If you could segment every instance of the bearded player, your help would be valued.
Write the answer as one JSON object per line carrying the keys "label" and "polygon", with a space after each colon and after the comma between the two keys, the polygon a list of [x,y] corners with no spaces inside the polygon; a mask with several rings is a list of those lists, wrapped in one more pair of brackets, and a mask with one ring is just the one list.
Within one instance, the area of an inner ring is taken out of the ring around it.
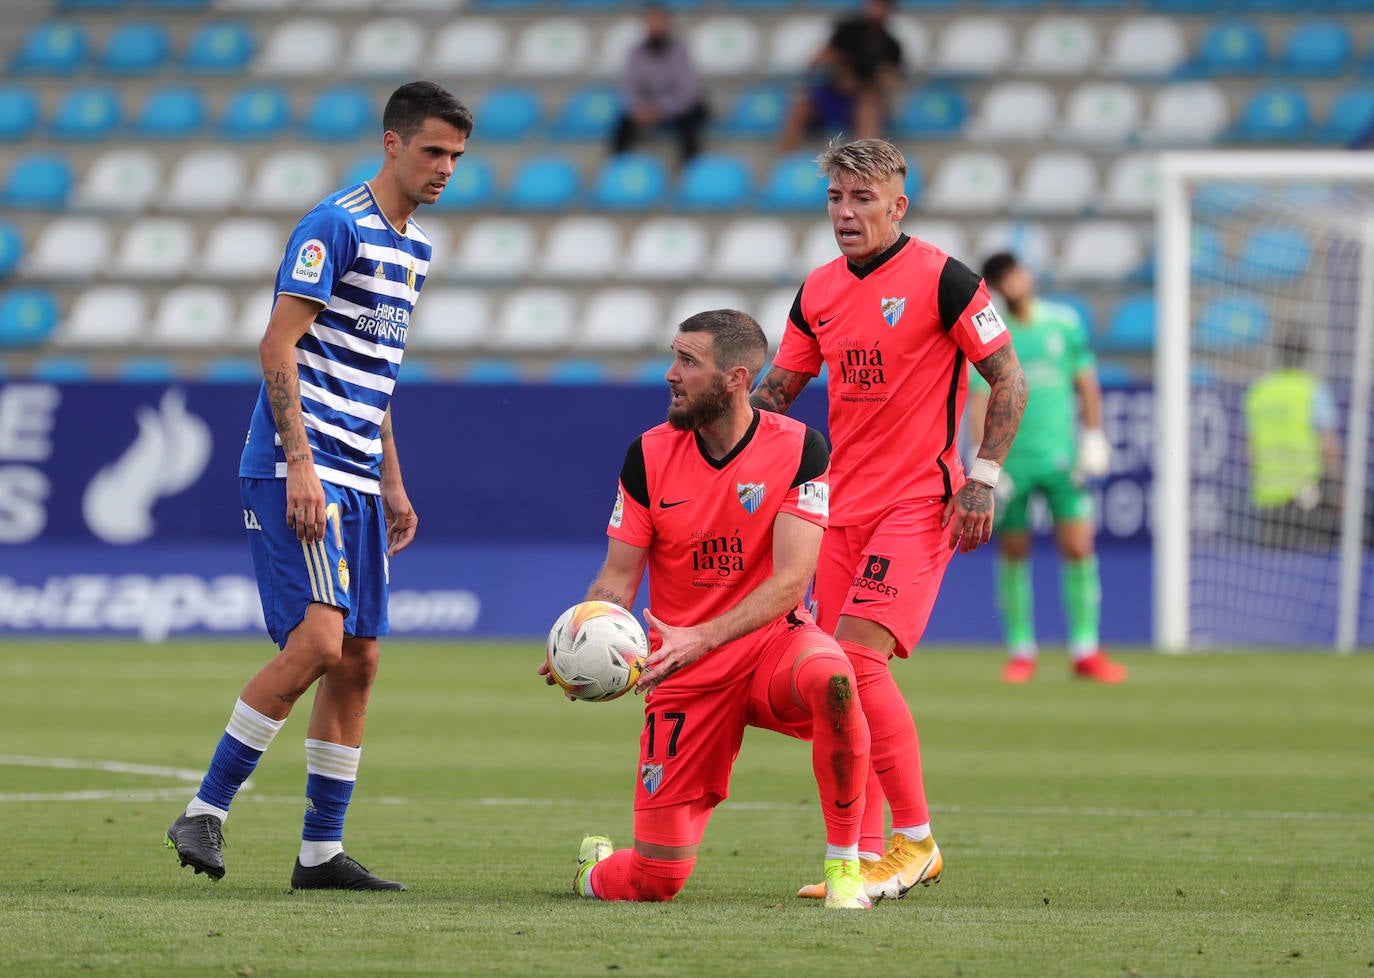
{"label": "bearded player", "polygon": [[[944,861],[932,836],[915,722],[887,664],[890,657],[908,658],[926,626],[945,568],[954,550],[972,551],[991,537],[997,477],[1026,403],[1026,382],[1007,332],[979,275],[936,247],[902,233],[907,165],[898,148],[879,138],[831,144],[817,161],[828,180],[828,210],[841,256],[808,274],[792,307],[778,353],[753,395],[754,406],[785,413],[809,380],[828,367],[829,429],[833,447],[831,520],[821,545],[814,590],[817,623],[834,634],[855,668],[860,702],[871,730],[871,765],[859,851],[868,896],[904,896],[914,885],[938,882]],[[957,452],[957,432],[967,390],[965,362],[972,362],[990,386],[983,444],[966,475]],[[883,795],[892,808],[892,838],[884,843]],[[818,886],[807,886],[798,896],[821,896]]]}

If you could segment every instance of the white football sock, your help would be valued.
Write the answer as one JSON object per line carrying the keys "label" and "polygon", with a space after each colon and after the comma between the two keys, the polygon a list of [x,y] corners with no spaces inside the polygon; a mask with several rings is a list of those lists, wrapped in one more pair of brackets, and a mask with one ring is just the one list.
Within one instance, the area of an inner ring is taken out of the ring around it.
{"label": "white football sock", "polygon": [[925,823],[921,825],[910,827],[894,827],[892,831],[894,835],[901,835],[913,841],[923,841],[931,836],[930,823]]}
{"label": "white football sock", "polygon": [[299,857],[299,861],[303,867],[310,868],[322,865],[344,851],[342,840],[328,841],[308,841],[302,840]]}
{"label": "white football sock", "polygon": [[825,860],[838,859],[853,861],[859,860],[858,843],[848,846],[827,845]]}

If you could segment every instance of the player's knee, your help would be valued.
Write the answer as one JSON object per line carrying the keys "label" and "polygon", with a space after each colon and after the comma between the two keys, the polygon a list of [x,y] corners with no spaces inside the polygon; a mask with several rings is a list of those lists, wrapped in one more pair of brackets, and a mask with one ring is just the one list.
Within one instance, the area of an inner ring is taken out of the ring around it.
{"label": "player's knee", "polygon": [[820,652],[809,655],[799,663],[794,678],[798,694],[811,708],[813,715],[825,715],[838,724],[858,710],[857,685],[854,668],[849,659],[841,655]]}
{"label": "player's knee", "polygon": [[334,671],[338,673],[346,673],[349,680],[363,687],[370,688],[377,674],[380,657],[379,646],[375,640],[356,641],[348,640],[344,644],[339,660]]}
{"label": "player's knee", "polygon": [[642,902],[666,902],[671,900],[682,890],[694,867],[695,859],[687,860],[644,860],[653,865],[640,865],[636,889],[638,900]]}

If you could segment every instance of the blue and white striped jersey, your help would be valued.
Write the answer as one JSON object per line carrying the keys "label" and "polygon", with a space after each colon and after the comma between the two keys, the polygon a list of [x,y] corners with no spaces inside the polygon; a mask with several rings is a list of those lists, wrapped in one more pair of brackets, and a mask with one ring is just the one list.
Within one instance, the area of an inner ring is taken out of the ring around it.
{"label": "blue and white striped jersey", "polygon": [[[303,418],[320,480],[378,494],[381,454],[380,427],[393,392],[407,336],[410,314],[429,267],[431,244],[414,221],[408,221],[403,235],[392,227],[380,211],[366,182],[327,198],[301,219],[291,234],[276,280],[276,293],[299,296],[325,304],[296,346]],[[256,478],[285,478],[287,466],[264,385],[260,391],[240,465],[240,476]]]}

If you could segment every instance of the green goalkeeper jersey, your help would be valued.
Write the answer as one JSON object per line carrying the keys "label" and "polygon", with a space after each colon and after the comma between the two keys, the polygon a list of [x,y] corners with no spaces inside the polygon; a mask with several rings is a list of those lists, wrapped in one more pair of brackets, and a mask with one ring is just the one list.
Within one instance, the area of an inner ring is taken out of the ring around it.
{"label": "green goalkeeper jersey", "polygon": [[[1089,346],[1087,332],[1080,316],[1072,307],[1037,299],[1032,301],[1030,317],[1022,321],[1004,310],[1002,316],[1011,332],[1013,345],[1025,374],[1029,395],[1018,431],[1004,465],[1013,472],[1034,473],[1072,468],[1076,460],[1076,417],[1074,377],[1082,371],[1095,366],[1095,358]],[[972,365],[970,369],[970,390],[987,394],[989,387]]]}

